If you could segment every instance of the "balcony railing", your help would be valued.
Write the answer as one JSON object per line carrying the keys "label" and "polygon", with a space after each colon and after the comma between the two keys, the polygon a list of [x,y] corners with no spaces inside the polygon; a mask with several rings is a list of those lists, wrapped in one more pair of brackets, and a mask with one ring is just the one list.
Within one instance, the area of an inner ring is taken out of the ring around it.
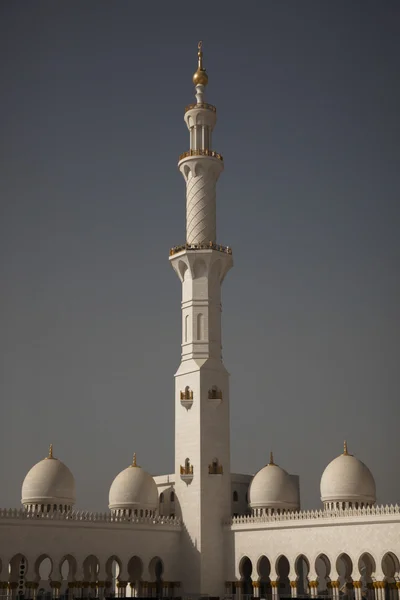
{"label": "balcony railing", "polygon": [[206,103],[194,103],[185,107],[185,113],[189,111],[190,110],[199,108],[202,109],[206,109],[216,113],[216,107],[213,105]]}
{"label": "balcony railing", "polygon": [[215,243],[211,241],[207,243],[198,243],[188,244],[188,243],[181,245],[176,246],[170,249],[170,256],[185,250],[200,250],[209,249],[216,250],[228,254],[232,255],[232,249],[228,246],[226,247]]}
{"label": "balcony railing", "polygon": [[193,400],[193,391],[191,390],[180,391],[180,399],[183,400]]}
{"label": "balcony railing", "polygon": [[223,156],[215,151],[207,149],[198,149],[194,150],[192,149],[183,153],[179,156],[179,161],[180,161],[188,157],[197,156],[207,156],[219,159],[221,161],[223,161]]}
{"label": "balcony railing", "polygon": [[192,476],[193,474],[193,465],[187,465],[183,466],[180,466],[180,473],[181,475],[185,475]]}

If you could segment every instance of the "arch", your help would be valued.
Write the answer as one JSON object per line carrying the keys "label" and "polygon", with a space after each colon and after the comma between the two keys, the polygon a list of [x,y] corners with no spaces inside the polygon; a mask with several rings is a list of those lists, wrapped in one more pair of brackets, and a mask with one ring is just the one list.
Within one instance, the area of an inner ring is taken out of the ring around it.
{"label": "arch", "polygon": [[316,557],[314,566],[317,577],[318,587],[318,592],[320,593],[324,592],[326,594],[328,590],[328,583],[330,583],[331,563],[329,559],[326,554],[321,553]]}
{"label": "arch", "polygon": [[277,559],[275,565],[276,565],[275,570],[276,568],[277,577],[279,584],[280,595],[290,595],[291,592],[289,576],[290,570],[290,564],[288,558],[284,555],[280,555]]}
{"label": "arch", "polygon": [[382,557],[381,564],[382,570],[386,581],[393,582],[395,579],[398,580],[400,579],[400,563],[399,559],[397,555],[390,551]]}
{"label": "arch", "polygon": [[120,558],[115,555],[111,555],[107,560],[105,565],[105,569],[107,578],[107,580],[112,582],[111,588],[111,592],[116,593],[117,587],[117,583],[119,579],[119,576],[122,570],[122,562]]}
{"label": "arch", "polygon": [[204,325],[204,316],[202,313],[198,313],[196,321],[197,323],[197,340],[199,341],[204,340],[205,336]]}
{"label": "arch", "polygon": [[193,269],[193,278],[195,279],[203,277],[207,274],[207,268],[206,264],[204,260],[200,258],[199,258],[194,262]]}
{"label": "arch", "polygon": [[182,260],[181,259],[178,263],[178,267],[179,275],[181,279],[182,283],[185,279],[187,274],[188,268],[187,264]]}
{"label": "arch", "polygon": [[247,556],[243,556],[240,561],[239,566],[240,581],[242,582],[243,586],[242,590],[244,595],[252,595],[253,591],[252,582],[252,576],[253,566],[251,560]]}
{"label": "arch", "polygon": [[372,586],[374,575],[376,571],[376,564],[375,560],[371,554],[365,551],[359,558],[358,563],[358,570],[360,575],[360,579],[362,588],[362,594],[367,595],[368,588],[371,588]]}
{"label": "arch", "polygon": [[175,500],[175,493],[173,489],[170,493],[170,502],[174,502]]}
{"label": "arch", "polygon": [[188,342],[189,336],[189,329],[190,325],[189,320],[189,315],[186,315],[184,321],[184,341],[187,342]]}
{"label": "arch", "polygon": [[49,555],[45,554],[41,554],[35,561],[34,566],[34,582],[47,582],[51,580],[51,576],[53,572],[53,562]]}
{"label": "arch", "polygon": [[9,562],[9,582],[19,582],[20,578],[20,573],[22,564],[24,567],[25,573],[28,567],[28,562],[26,558],[23,554],[19,553],[11,558]]}
{"label": "arch", "polygon": [[127,567],[130,583],[137,586],[141,579],[143,574],[143,561],[136,555],[131,557],[128,563]]}
{"label": "arch", "polygon": [[159,500],[160,504],[164,503],[164,493],[161,493],[159,497]]}
{"label": "arch", "polygon": [[308,575],[310,571],[310,564],[308,558],[304,554],[300,554],[295,560],[295,567],[297,586],[297,591],[298,595],[306,595],[308,592]]}
{"label": "arch", "polygon": [[97,579],[97,575],[99,571],[100,567],[99,560],[96,556],[92,555],[88,555],[83,562],[83,572],[85,581],[91,582],[95,582]]}
{"label": "arch", "polygon": [[342,593],[347,595],[347,598],[351,598],[354,596],[354,592],[352,584],[353,582],[352,576],[353,570],[353,563],[351,559],[347,553],[343,553],[338,556],[336,563],[336,569],[338,574],[339,588]]}
{"label": "arch", "polygon": [[235,489],[233,492],[233,502],[238,502],[238,493]]}
{"label": "arch", "polygon": [[68,554],[61,558],[58,565],[58,570],[60,577],[61,581],[61,585],[60,594],[68,594],[68,583],[75,581],[75,578],[77,570],[77,562],[74,556]]}
{"label": "arch", "polygon": [[271,594],[270,574],[271,572],[271,564],[268,558],[264,554],[257,560],[257,566],[258,580],[260,583],[260,598],[268,598]]}
{"label": "arch", "polygon": [[149,572],[152,583],[153,581],[156,585],[156,596],[161,598],[163,589],[162,582],[162,577],[164,570],[164,566],[162,561],[160,557],[157,556],[150,560],[149,567]]}

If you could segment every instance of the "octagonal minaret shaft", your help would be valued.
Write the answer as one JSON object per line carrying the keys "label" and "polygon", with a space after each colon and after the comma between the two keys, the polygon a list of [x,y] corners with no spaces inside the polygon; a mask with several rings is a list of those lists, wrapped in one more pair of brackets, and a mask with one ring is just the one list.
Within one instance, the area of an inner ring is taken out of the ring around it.
{"label": "octagonal minaret shaft", "polygon": [[203,63],[202,43],[199,41],[198,52],[198,68],[193,78],[195,85],[197,102],[185,108],[185,121],[190,133],[190,150],[180,155],[179,168],[186,182],[186,240],[188,244],[202,244],[216,241],[216,183],[223,168],[222,156],[216,152],[212,150],[212,134],[216,121],[216,111],[215,107],[204,102],[204,94],[208,79]]}

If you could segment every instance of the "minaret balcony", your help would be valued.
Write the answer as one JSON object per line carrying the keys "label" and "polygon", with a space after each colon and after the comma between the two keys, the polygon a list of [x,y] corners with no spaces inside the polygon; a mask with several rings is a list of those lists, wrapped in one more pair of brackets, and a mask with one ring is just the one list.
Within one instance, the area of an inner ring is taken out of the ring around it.
{"label": "minaret balcony", "polygon": [[185,113],[191,110],[196,109],[204,109],[209,110],[215,113],[216,113],[216,108],[214,105],[207,103],[201,102],[203,103],[194,103],[189,105],[185,107]]}
{"label": "minaret balcony", "polygon": [[180,466],[180,476],[183,481],[188,485],[190,484],[193,479],[193,465],[190,465],[190,464],[187,459],[185,462],[185,466]]}
{"label": "minaret balcony", "polygon": [[223,398],[221,390],[216,387],[218,386],[213,386],[208,392],[208,401],[215,407],[219,406],[221,403]]}
{"label": "minaret balcony", "polygon": [[227,254],[232,255],[232,251],[231,247],[227,246],[222,246],[211,241],[207,243],[198,243],[188,244],[188,243],[176,246],[170,249],[170,257],[180,252],[187,250],[195,251],[196,250],[216,250],[223,253]]}
{"label": "minaret balcony", "polygon": [[193,403],[193,391],[191,390],[187,387],[185,390],[180,392],[180,399],[182,406],[183,406],[188,410],[190,409]]}
{"label": "minaret balcony", "polygon": [[196,149],[194,150],[192,149],[183,153],[179,156],[179,162],[184,159],[186,158],[200,156],[205,156],[215,158],[223,162],[223,158],[221,154],[220,154],[215,151],[207,149]]}

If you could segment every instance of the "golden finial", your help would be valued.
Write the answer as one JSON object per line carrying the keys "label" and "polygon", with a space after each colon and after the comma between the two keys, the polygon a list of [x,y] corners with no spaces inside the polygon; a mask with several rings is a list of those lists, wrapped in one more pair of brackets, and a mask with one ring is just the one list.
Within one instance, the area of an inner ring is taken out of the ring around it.
{"label": "golden finial", "polygon": [[53,459],[54,458],[53,453],[53,444],[50,444],[49,447],[48,456],[45,458],[49,459]]}
{"label": "golden finial", "polygon": [[345,439],[344,444],[344,448],[343,455],[347,456],[349,455],[348,453],[347,442]]}
{"label": "golden finial", "polygon": [[133,456],[132,467],[137,467],[137,462],[136,453],[134,453]]}
{"label": "golden finial", "polygon": [[269,465],[275,465],[273,456],[273,452],[271,450],[270,455]]}
{"label": "golden finial", "polygon": [[199,41],[198,46],[198,67],[196,71],[193,76],[193,81],[194,85],[201,85],[206,86],[208,82],[208,76],[203,66],[203,62],[202,41]]}

